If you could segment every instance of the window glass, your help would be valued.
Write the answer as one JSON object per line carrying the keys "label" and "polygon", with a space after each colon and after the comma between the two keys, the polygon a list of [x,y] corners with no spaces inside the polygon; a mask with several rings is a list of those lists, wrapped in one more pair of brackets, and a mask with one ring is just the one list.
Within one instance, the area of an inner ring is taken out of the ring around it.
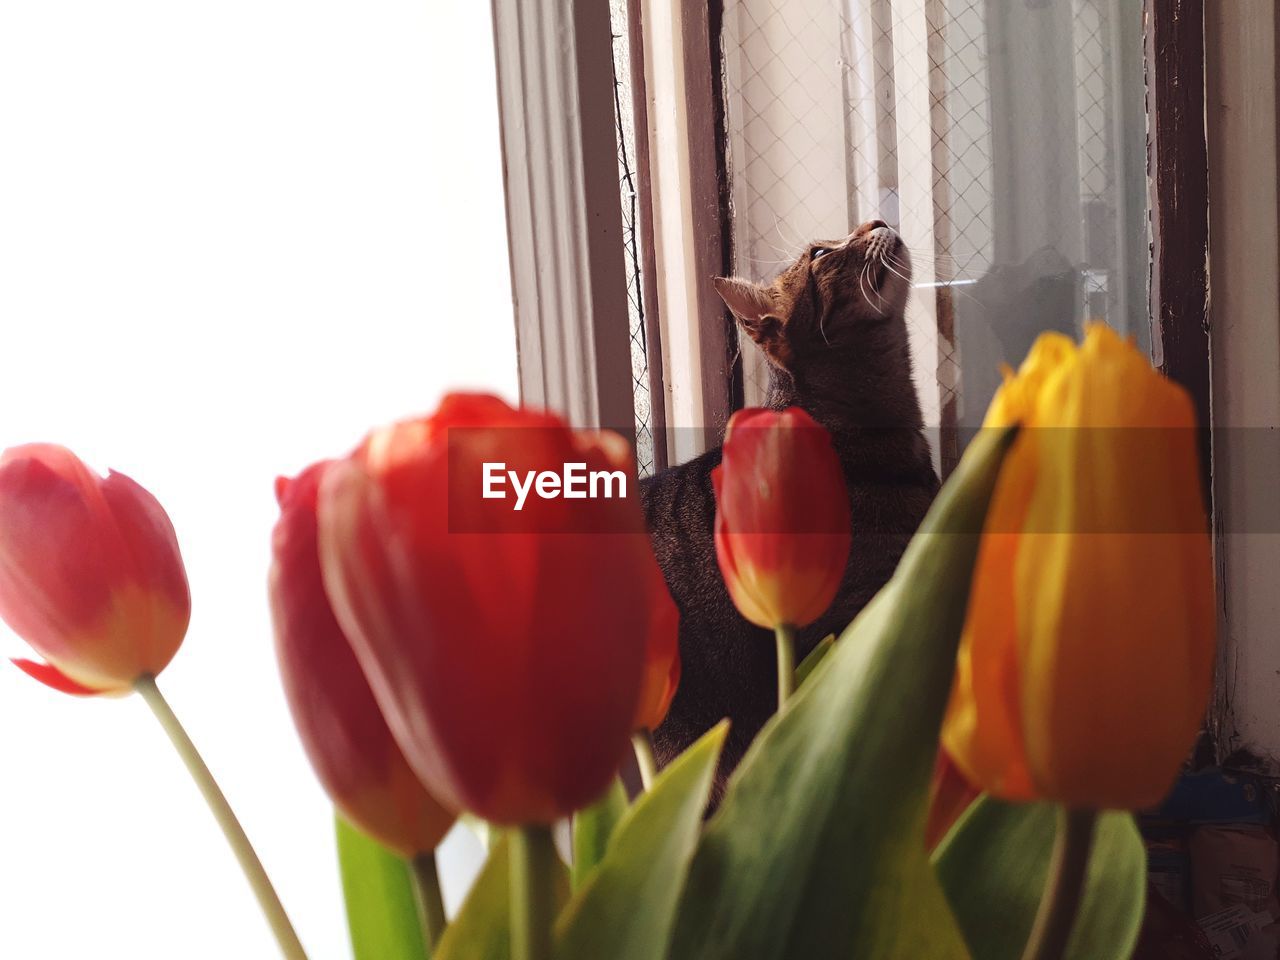
{"label": "window glass", "polygon": [[[328,805],[298,746],[276,674],[266,597],[274,477],[350,448],[370,425],[430,409],[448,386],[480,387],[515,398],[516,373],[489,6],[464,0],[348,4],[255,0],[200,4],[146,0],[6,4],[0,16],[0,263],[0,448],[36,439],[66,443],[98,467],[126,472],[156,493],[173,518],[188,567],[195,608],[188,641],[160,683],[231,798],[314,960],[349,957]],[[265,958],[276,950],[248,889],[191,782],[141,701],[81,701],[53,693],[0,663],[0,957]],[[479,846],[465,833],[452,837],[444,852],[446,898],[455,903]],[[27,656],[26,647],[0,626],[0,653]]]}
{"label": "window glass", "polygon": [[[640,243],[639,179],[642,175],[637,156],[631,56],[628,26],[628,0],[609,0],[612,37],[612,65],[622,222],[623,248],[627,293],[633,401],[635,408],[636,456],[639,474],[643,477],[653,474],[662,457],[655,455],[655,434],[661,425],[655,425],[654,406],[652,401],[650,355],[653,350],[648,341]],[[661,363],[655,352],[654,362]]]}
{"label": "window glass", "polygon": [[[1141,9],[1117,0],[726,0],[724,44],[736,259],[739,271],[759,280],[770,277],[811,239],[842,236],[859,223],[878,216],[900,231],[913,256],[915,289],[908,312],[918,390],[928,424],[951,426],[978,425],[999,379],[999,366],[1019,363],[1036,334],[1048,328],[1078,335],[1087,320],[1105,321],[1149,348],[1147,299],[1148,261]],[[750,343],[743,343],[748,403],[761,398],[765,372]]]}

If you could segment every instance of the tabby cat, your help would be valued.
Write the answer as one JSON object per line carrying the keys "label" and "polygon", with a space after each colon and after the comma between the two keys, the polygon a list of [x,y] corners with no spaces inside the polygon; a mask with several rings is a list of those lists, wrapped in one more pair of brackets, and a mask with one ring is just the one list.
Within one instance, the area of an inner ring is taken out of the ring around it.
{"label": "tabby cat", "polygon": [[[899,236],[882,222],[874,219],[840,241],[815,243],[768,286],[730,277],[715,280],[716,289],[741,326],[767,357],[770,376],[767,407],[801,406],[829,431],[843,468],[851,506],[853,545],[839,594],[826,615],[797,635],[797,662],[825,635],[840,632],[888,579],[938,488],[913,381],[904,311],[910,287],[910,258]],[[680,613],[681,682],[667,718],[653,738],[660,763],[669,761],[725,716],[732,722],[716,783],[718,800],[729,774],[776,706],[776,664],[773,634],[749,623],[734,608],[716,562],[713,539],[715,504],[709,473],[721,461],[719,447],[689,462],[664,471],[642,483],[641,494],[655,552]]]}

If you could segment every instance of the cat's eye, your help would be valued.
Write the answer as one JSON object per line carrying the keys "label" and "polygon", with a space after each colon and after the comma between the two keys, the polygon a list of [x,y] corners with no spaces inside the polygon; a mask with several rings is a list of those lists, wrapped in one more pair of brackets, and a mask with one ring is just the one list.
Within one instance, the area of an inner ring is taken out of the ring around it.
{"label": "cat's eye", "polygon": [[821,247],[815,247],[810,251],[811,262],[816,261],[827,254],[833,251],[831,248]]}

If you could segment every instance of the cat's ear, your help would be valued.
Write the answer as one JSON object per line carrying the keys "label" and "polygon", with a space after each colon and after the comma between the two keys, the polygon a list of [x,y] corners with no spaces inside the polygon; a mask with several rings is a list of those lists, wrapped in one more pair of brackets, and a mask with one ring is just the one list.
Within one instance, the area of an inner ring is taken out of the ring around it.
{"label": "cat's ear", "polygon": [[750,337],[761,346],[781,339],[782,323],[776,312],[777,308],[771,288],[736,277],[729,278],[719,277],[713,281],[716,291]]}

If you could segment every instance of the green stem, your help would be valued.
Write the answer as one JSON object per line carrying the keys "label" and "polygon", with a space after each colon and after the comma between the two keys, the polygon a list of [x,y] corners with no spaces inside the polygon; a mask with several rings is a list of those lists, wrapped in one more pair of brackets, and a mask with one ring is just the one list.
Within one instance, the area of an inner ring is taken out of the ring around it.
{"label": "green stem", "polygon": [[650,791],[658,772],[651,734],[646,728],[634,733],[632,737],[633,746],[643,787],[646,792]]}
{"label": "green stem", "polygon": [[1024,960],[1060,960],[1065,953],[1081,901],[1097,815],[1091,810],[1062,807],[1058,810],[1058,824],[1046,887],[1023,956]]}
{"label": "green stem", "polygon": [[552,960],[552,925],[555,913],[553,898],[554,877],[552,873],[556,858],[551,829],[543,825],[531,824],[512,829],[510,837],[511,929],[511,960]]}
{"label": "green stem", "polygon": [[204,761],[156,685],[154,676],[142,676],[134,684],[135,689],[152,710],[199,789],[246,876],[284,956],[290,960],[306,960],[305,952],[259,859],[243,829]]}
{"label": "green stem", "polygon": [[434,953],[446,926],[446,920],[435,853],[431,851],[417,855],[411,860],[411,865],[420,920],[427,939],[431,954]]}
{"label": "green stem", "polygon": [[795,627],[788,624],[780,624],[775,629],[778,671],[778,707],[780,711],[795,690]]}

